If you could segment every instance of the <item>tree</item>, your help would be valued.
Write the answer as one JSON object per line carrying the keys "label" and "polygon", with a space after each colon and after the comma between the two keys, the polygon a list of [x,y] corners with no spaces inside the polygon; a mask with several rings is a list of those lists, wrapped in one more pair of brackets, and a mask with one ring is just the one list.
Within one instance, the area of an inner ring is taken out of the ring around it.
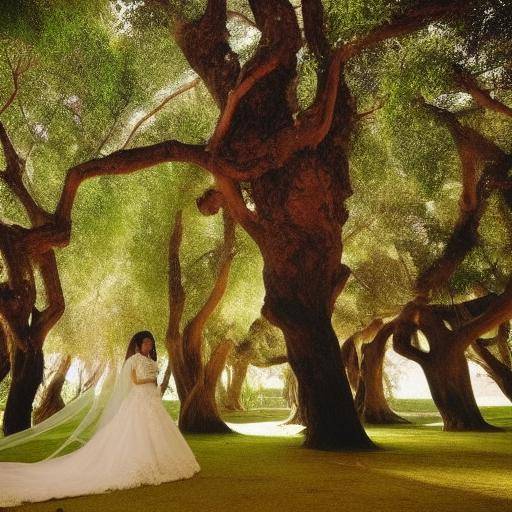
{"label": "tree", "polygon": [[[2,284],[0,311],[3,327],[3,338],[9,337],[13,346],[10,387],[3,419],[3,429],[5,436],[30,427],[33,400],[43,377],[44,361],[42,347],[48,333],[64,312],[64,301],[54,251],[50,250],[40,253],[32,253],[25,243],[25,236],[28,231],[2,222],[0,226],[0,249],[7,272],[8,282]],[[3,126],[0,122],[0,141],[3,148],[7,168],[0,174],[3,181],[24,206],[33,228],[37,228],[45,224],[50,216],[35,200],[24,184],[25,162],[16,152]],[[47,305],[42,311],[36,307],[37,291],[35,280],[35,269],[41,273]]]}
{"label": "tree", "polygon": [[[434,400],[443,418],[445,430],[484,430],[493,429],[484,420],[478,408],[472,391],[465,351],[476,339],[512,316],[512,280],[508,282],[503,292],[492,300],[478,302],[486,307],[473,319],[450,329],[445,324],[442,312],[445,308],[428,305],[431,289],[437,289],[448,280],[471,249],[476,245],[478,229],[490,193],[497,188],[496,183],[505,180],[512,161],[510,156],[489,140],[473,129],[460,123],[451,112],[430,106],[430,110],[446,124],[456,144],[461,161],[463,187],[461,192],[459,217],[444,251],[416,280],[416,298],[405,306],[397,321],[393,337],[395,351],[419,363],[426,375]],[[418,330],[423,332],[430,346],[427,351],[421,349],[412,339]],[[477,165],[482,167],[479,178],[477,172]]]}
{"label": "tree", "polygon": [[251,365],[261,368],[286,363],[287,359],[285,352],[284,340],[280,331],[266,320],[264,317],[260,317],[252,322],[246,335],[234,348],[228,359],[228,363],[231,368],[231,374],[228,383],[224,406],[230,410],[244,410],[240,400],[243,383],[245,379],[249,365]]}
{"label": "tree", "polygon": [[[232,342],[228,340],[221,340],[212,351],[207,364],[203,363],[203,333],[205,325],[224,295],[227,285],[231,263],[234,256],[235,224],[229,213],[223,209],[224,239],[218,248],[218,270],[214,285],[208,298],[201,308],[187,323],[181,333],[180,324],[186,296],[182,283],[179,253],[182,237],[182,211],[177,212],[173,229],[169,244],[169,318],[166,341],[169,359],[181,404],[179,419],[179,425],[182,430],[190,432],[230,432],[229,428],[220,417],[216,402],[215,393],[218,380],[225,364],[226,359],[232,347]],[[204,195],[198,202],[209,214],[216,213],[221,205],[214,203],[219,194],[212,192]]]}
{"label": "tree", "polygon": [[346,340],[342,347],[342,352],[344,356],[349,378],[355,392],[355,404],[361,419],[365,422],[371,424],[383,424],[404,423],[408,422],[391,410],[384,393],[384,381],[383,368],[387,342],[393,331],[394,327],[393,321],[383,323],[382,319],[376,319],[364,329],[356,333]]}

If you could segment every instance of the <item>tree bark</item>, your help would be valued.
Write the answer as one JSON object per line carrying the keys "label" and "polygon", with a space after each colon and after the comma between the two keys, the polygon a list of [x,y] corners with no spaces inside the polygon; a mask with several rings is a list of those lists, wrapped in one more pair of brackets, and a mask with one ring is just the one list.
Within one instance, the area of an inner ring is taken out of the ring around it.
{"label": "tree bark", "polygon": [[42,395],[41,400],[38,406],[34,411],[33,416],[33,423],[36,424],[41,422],[48,418],[63,408],[65,404],[61,394],[66,375],[71,365],[71,356],[67,355],[62,358],[52,378]]}
{"label": "tree bark", "polygon": [[5,332],[0,328],[0,384],[4,379],[9,374],[11,365],[10,362],[10,357],[9,352],[7,346],[7,342]]}
{"label": "tree bark", "polygon": [[360,416],[365,423],[372,424],[385,424],[408,423],[408,421],[396,414],[390,407],[384,393],[383,364],[386,351],[387,342],[394,329],[394,324],[391,321],[382,327],[378,332],[372,342],[362,345],[362,356],[360,373],[355,400],[357,410]]}
{"label": "tree bark", "polygon": [[217,345],[206,366],[199,376],[191,390],[187,395],[181,407],[179,423],[181,428],[187,432],[204,433],[228,433],[232,431],[221,418],[217,406],[215,394],[218,380],[225,365],[226,359],[232,347],[232,343],[228,341],[224,341]]}
{"label": "tree bark", "polygon": [[24,351],[17,347],[14,353],[13,363],[11,371],[11,384],[9,390],[6,406],[3,419],[3,431],[5,436],[30,428],[31,424],[31,419],[34,399],[38,388],[42,382],[44,371],[44,359],[42,350],[30,346]]}
{"label": "tree bark", "polygon": [[488,424],[482,416],[475,400],[470,378],[467,360],[464,354],[459,351],[448,351],[443,352],[441,357],[430,360],[422,365],[433,399],[442,417],[445,431],[491,431],[499,429]]}
{"label": "tree bark", "polygon": [[334,450],[354,448],[360,449],[373,447],[361,424],[355,409],[350,388],[342,362],[339,343],[333,329],[328,315],[314,319],[308,317],[306,311],[295,304],[289,304],[285,307],[273,309],[268,318],[282,328],[287,346],[289,362],[297,378],[299,386],[299,401],[301,412],[304,416],[306,428],[305,446],[317,449]]}

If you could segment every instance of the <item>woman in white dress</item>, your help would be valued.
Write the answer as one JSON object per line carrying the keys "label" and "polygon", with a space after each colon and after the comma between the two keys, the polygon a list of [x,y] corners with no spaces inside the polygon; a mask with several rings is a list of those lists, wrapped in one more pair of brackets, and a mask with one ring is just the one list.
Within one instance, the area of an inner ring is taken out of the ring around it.
{"label": "woman in white dress", "polygon": [[113,396],[107,406],[100,421],[100,427],[82,447],[69,454],[33,463],[0,462],[0,507],[20,505],[24,502],[33,502],[82,495],[103,493],[111,490],[131,488],[146,484],[155,484],[192,477],[200,468],[190,448],[173,420],[164,408],[156,379],[158,371],[154,338],[150,332],[143,331],[132,337],[118,382],[117,404]]}

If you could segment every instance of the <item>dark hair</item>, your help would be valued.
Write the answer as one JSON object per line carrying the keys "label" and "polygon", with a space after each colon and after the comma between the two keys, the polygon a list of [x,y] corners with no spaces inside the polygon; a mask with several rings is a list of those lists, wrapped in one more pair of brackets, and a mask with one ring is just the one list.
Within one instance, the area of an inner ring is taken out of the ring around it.
{"label": "dark hair", "polygon": [[125,360],[127,359],[136,353],[136,349],[140,349],[142,345],[144,339],[148,338],[152,340],[153,344],[153,347],[149,355],[155,362],[157,359],[156,344],[155,339],[153,335],[150,331],[140,331],[135,334],[130,341],[129,345],[126,353]]}

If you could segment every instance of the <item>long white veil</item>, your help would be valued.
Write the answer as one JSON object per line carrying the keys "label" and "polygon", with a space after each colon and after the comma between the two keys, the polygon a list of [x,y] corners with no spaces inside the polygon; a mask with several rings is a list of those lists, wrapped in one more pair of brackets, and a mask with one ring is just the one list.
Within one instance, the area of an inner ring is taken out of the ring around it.
{"label": "long white veil", "polygon": [[84,444],[83,434],[90,428],[89,434],[94,433],[110,421],[117,411],[133,385],[130,374],[131,370],[131,359],[126,359],[119,372],[108,363],[95,387],[89,389],[78,397],[70,402],[62,409],[42,422],[21,432],[0,439],[0,452],[7,449],[35,440],[41,435],[59,427],[79,421],[78,425],[46,459],[53,458],[74,442]]}

